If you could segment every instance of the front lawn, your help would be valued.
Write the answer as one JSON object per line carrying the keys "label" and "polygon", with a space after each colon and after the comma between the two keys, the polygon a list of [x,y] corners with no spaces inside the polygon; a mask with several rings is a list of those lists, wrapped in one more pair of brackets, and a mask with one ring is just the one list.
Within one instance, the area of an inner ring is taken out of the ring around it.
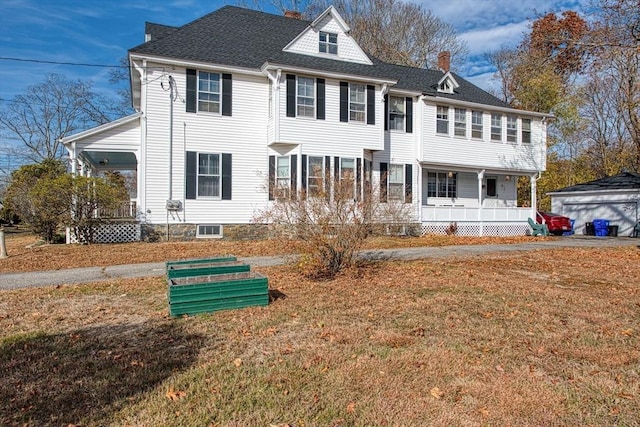
{"label": "front lawn", "polygon": [[474,258],[378,263],[327,282],[310,282],[288,267],[265,268],[274,299],[269,306],[177,319],[167,318],[166,284],[161,277],[1,292],[0,305],[0,372],[1,378],[0,425],[80,425],[289,426],[560,425],[637,425],[640,411],[640,250],[636,247],[610,249],[561,249],[489,254]]}

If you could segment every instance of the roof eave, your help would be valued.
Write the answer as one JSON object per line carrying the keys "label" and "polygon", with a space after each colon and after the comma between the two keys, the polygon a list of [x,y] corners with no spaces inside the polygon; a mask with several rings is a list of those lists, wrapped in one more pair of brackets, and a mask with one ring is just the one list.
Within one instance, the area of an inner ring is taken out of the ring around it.
{"label": "roof eave", "polygon": [[70,135],[60,139],[63,145],[65,145],[96,134],[121,126],[131,122],[138,119],[142,116],[142,112],[136,112],[136,113],[129,115],[108,123],[83,131],[76,134]]}
{"label": "roof eave", "polygon": [[290,71],[296,73],[310,74],[328,77],[330,78],[351,80],[382,84],[393,85],[397,84],[397,80],[381,78],[344,73],[339,73],[320,70],[316,68],[307,68],[275,63],[271,63],[267,61],[262,65],[261,70],[263,73],[268,70],[278,70],[278,69]]}

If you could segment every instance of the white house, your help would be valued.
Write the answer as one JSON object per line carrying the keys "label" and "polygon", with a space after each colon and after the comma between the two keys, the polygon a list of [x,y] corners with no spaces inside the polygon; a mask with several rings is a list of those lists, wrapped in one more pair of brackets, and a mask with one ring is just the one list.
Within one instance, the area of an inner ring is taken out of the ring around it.
{"label": "white house", "polygon": [[546,114],[516,110],[450,71],[448,53],[441,54],[438,71],[387,64],[366,54],[353,39],[348,25],[331,6],[312,22],[230,6],[226,6],[184,26],[172,27],[147,23],[144,43],[129,50],[134,115],[63,139],[76,174],[90,174],[106,169],[135,170],[138,186],[130,204],[140,225],[157,232],[202,237],[237,237],[252,227],[254,213],[272,202],[266,182],[312,193],[314,188],[325,185],[325,175],[312,172],[326,170],[332,178],[354,175],[354,195],[363,193],[366,182],[388,186],[388,197],[410,204],[423,232],[443,232],[455,221],[460,235],[513,235],[527,232],[527,217],[535,217],[536,196],[531,197],[530,207],[517,207],[516,186],[518,176],[529,177],[533,196],[538,175],[546,167]]}
{"label": "white house", "polygon": [[640,220],[640,174],[628,172],[623,172],[616,175],[570,186],[548,193],[551,197],[551,205],[553,211],[575,220],[574,229],[577,233],[586,234],[585,224],[591,222],[595,219],[604,219],[609,221],[611,226],[618,226],[618,236],[632,236],[635,226]]}

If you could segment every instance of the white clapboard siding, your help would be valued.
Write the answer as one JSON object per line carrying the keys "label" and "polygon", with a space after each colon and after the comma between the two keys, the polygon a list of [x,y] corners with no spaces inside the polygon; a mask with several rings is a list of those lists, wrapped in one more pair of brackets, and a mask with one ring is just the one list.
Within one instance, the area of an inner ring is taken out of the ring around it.
{"label": "white clapboard siding", "polygon": [[436,104],[425,104],[423,121],[424,127],[422,160],[431,163],[438,163],[468,167],[504,170],[536,171],[544,170],[545,164],[544,152],[545,152],[542,128],[543,124],[536,118],[532,118],[532,142],[528,144],[520,143],[522,129],[518,128],[518,143],[506,143],[506,116],[503,117],[502,126],[503,142],[490,141],[491,113],[485,110],[483,117],[483,140],[470,138],[470,110],[467,111],[467,137],[459,137],[453,136],[454,119],[453,108],[450,109],[449,118],[449,135],[444,135],[436,133]]}
{"label": "white clapboard siding", "polygon": [[375,97],[376,124],[372,125],[356,122],[340,122],[340,107],[339,80],[325,79],[325,92],[326,100],[325,107],[326,115],[325,120],[303,117],[286,117],[286,81],[281,82],[280,107],[280,141],[284,143],[302,144],[303,152],[324,152],[328,155],[339,156],[361,157],[364,149],[379,149],[381,145],[382,132],[383,126],[382,105],[380,101],[379,88],[376,88]]}
{"label": "white clapboard siding", "polygon": [[[233,85],[232,116],[224,116],[207,112],[187,113],[183,101],[186,97],[186,69],[175,69],[171,74],[175,80],[180,96],[174,103],[173,118],[172,198],[184,202],[184,210],[173,215],[169,222],[208,223],[246,223],[250,221],[256,208],[262,206],[267,198],[259,177],[267,174],[267,150],[268,78],[236,74],[232,75]],[[148,87],[147,136],[147,209],[151,211],[146,218],[153,223],[162,223],[166,221],[165,203],[169,195],[169,94],[158,84]],[[210,153],[232,153],[232,200],[185,200],[185,155],[186,151]]]}

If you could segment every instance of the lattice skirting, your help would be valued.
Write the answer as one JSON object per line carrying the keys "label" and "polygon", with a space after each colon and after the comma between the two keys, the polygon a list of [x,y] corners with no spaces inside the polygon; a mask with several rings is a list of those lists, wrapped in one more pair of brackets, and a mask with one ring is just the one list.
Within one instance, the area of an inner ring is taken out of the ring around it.
{"label": "lattice skirting", "polygon": [[[139,223],[127,222],[121,223],[110,223],[101,225],[97,228],[95,236],[95,243],[119,243],[136,242],[141,240],[141,226]],[[74,233],[69,229],[67,229],[67,243],[79,243]]]}
{"label": "lattice skirting", "polygon": [[483,223],[475,222],[459,222],[455,223],[449,222],[430,222],[422,224],[422,234],[452,234],[462,236],[518,236],[527,235],[530,231],[528,223],[500,222],[487,222]]}

